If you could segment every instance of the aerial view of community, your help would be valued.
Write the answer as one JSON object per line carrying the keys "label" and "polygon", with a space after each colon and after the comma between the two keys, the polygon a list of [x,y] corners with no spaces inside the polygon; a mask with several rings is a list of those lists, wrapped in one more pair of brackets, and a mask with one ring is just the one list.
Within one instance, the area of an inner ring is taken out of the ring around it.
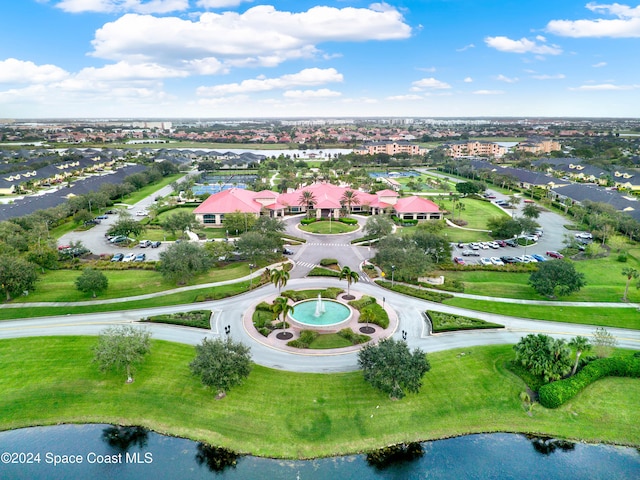
{"label": "aerial view of community", "polygon": [[640,479],[640,88],[636,63],[640,10],[638,0],[610,4],[584,1],[360,0],[24,0],[2,4],[0,42],[0,479],[332,479]]}

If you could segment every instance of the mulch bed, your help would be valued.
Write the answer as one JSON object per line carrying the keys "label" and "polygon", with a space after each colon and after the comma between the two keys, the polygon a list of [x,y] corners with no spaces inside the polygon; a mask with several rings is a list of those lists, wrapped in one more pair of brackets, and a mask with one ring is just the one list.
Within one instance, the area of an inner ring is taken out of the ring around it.
{"label": "mulch bed", "polygon": [[279,340],[289,340],[289,339],[293,338],[293,334],[290,332],[280,332],[276,334],[276,338]]}
{"label": "mulch bed", "polygon": [[359,328],[360,333],[367,334],[369,335],[374,333],[376,329],[370,326],[364,326]]}

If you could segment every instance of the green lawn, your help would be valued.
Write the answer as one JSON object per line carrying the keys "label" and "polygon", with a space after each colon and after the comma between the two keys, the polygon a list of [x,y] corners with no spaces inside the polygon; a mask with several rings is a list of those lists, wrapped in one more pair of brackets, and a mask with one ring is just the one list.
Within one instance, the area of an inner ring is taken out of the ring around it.
{"label": "green lawn", "polygon": [[502,345],[428,354],[432,369],[425,376],[422,391],[394,402],[365,383],[360,372],[333,374],[305,374],[285,372],[256,366],[243,385],[230,391],[225,399],[219,400],[190,373],[187,365],[194,357],[194,347],[160,341],[153,341],[151,353],[135,374],[135,383],[126,385],[122,374],[101,374],[93,363],[91,349],[97,339],[90,337],[47,337],[0,340],[0,429],[73,422],[141,425],[163,433],[186,437],[260,456],[297,458],[352,453],[396,443],[441,438],[469,433],[505,431],[534,433],[586,441],[640,445],[640,414],[636,406],[640,393],[640,382],[635,379],[610,378],[597,382],[558,410],[547,410],[537,404],[528,416],[518,397],[524,389],[523,381],[505,369],[505,363],[514,357],[511,345]]}
{"label": "green lawn", "polygon": [[141,201],[158,190],[170,184],[175,181],[184,176],[183,172],[165,177],[157,183],[151,184],[146,186],[141,189],[134,192],[123,199],[123,203],[133,204],[137,203]]}
{"label": "green lawn", "polygon": [[494,204],[490,202],[471,198],[462,198],[461,201],[465,207],[460,214],[460,210],[453,211],[453,201],[447,197],[441,200],[432,199],[437,205],[443,207],[451,213],[447,216],[451,220],[460,218],[468,223],[464,228],[483,229],[487,229],[487,221],[493,217],[501,217],[507,215],[504,211]]}
{"label": "green lawn", "polygon": [[306,225],[300,225],[300,229],[307,232],[321,234],[334,234],[351,232],[357,230],[358,225],[348,225],[338,221],[319,221]]}
{"label": "green lawn", "polygon": [[158,222],[162,222],[166,220],[170,216],[176,213],[180,212],[184,212],[191,213],[195,210],[196,206],[178,206],[174,208],[163,212],[157,215],[156,219]]}

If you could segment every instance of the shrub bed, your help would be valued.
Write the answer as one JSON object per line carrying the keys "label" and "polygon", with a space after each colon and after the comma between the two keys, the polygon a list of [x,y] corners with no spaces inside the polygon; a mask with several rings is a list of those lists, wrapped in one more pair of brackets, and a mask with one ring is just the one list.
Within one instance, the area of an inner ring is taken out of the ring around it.
{"label": "shrub bed", "polygon": [[300,244],[306,243],[306,240],[302,238],[287,234],[283,233],[279,235],[282,237],[282,238],[296,242]]}
{"label": "shrub bed", "polygon": [[367,242],[374,240],[377,240],[379,237],[376,235],[368,235],[370,236],[365,236],[354,239],[349,243],[353,244]]}
{"label": "shrub bed", "polygon": [[487,322],[480,319],[433,311],[428,311],[425,312],[430,319],[435,333],[452,331],[481,329],[500,328],[504,328],[504,325]]}
{"label": "shrub bed", "polygon": [[424,282],[419,282],[418,285],[424,287],[429,288],[433,288],[439,290],[457,292],[464,292],[464,283],[460,280],[453,280],[446,277],[444,284],[440,285],[432,284]]}
{"label": "shrub bed", "polygon": [[371,312],[370,320],[366,321],[359,319],[359,323],[372,323],[386,329],[389,325],[389,318],[387,312],[379,305],[374,297],[365,296],[358,300],[350,301],[349,305],[359,311],[361,315],[365,312]]}
{"label": "shrub bed", "polygon": [[338,260],[333,258],[325,258],[320,261],[320,265],[325,267],[334,265],[338,265]]}
{"label": "shrub bed", "polygon": [[441,303],[448,299],[453,298],[453,295],[423,290],[405,285],[397,284],[391,287],[391,282],[380,280],[376,280],[375,283],[382,287],[393,291],[429,301]]}
{"label": "shrub bed", "polygon": [[173,313],[175,314],[166,314],[149,317],[141,320],[145,322],[161,323],[178,325],[206,329],[211,329],[210,321],[211,315],[211,310],[194,310],[196,311]]}
{"label": "shrub bed", "polygon": [[308,225],[317,221],[315,218],[303,218],[305,219],[301,219],[300,223],[303,225]]}
{"label": "shrub bed", "polygon": [[319,333],[315,331],[311,330],[301,330],[299,339],[292,340],[287,343],[287,345],[296,348],[300,348],[304,349],[309,348],[309,345],[318,337]]}
{"label": "shrub bed", "polygon": [[350,328],[341,329],[337,334],[341,337],[349,341],[352,345],[356,345],[364,343],[370,340],[370,338],[368,335],[360,334],[355,332]]}
{"label": "shrub bed", "polygon": [[315,267],[306,275],[311,276],[323,276],[334,277],[339,278],[340,274],[340,272],[326,268],[320,267]]}
{"label": "shrub bed", "polygon": [[339,221],[342,223],[350,225],[353,225],[358,223],[356,219],[345,217],[341,218],[339,218]]}
{"label": "shrub bed", "polygon": [[325,289],[319,289],[301,290],[297,291],[293,290],[287,290],[282,292],[280,296],[286,297],[290,299],[295,302],[297,302],[308,299],[316,299],[319,293],[322,298],[334,299],[335,300],[339,294],[343,293],[345,291],[343,289],[336,287],[330,287]]}
{"label": "shrub bed", "polygon": [[541,387],[539,391],[539,400],[542,405],[547,408],[556,408],[562,405],[592,383],[601,378],[609,376],[627,377],[640,378],[640,357],[626,355],[626,356],[598,359],[588,364],[574,376],[566,379],[550,383]]}

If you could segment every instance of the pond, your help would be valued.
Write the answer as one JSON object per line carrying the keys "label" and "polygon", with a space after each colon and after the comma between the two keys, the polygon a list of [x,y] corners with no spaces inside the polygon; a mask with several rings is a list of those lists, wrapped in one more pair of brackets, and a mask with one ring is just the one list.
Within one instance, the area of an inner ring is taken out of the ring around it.
{"label": "pond", "polygon": [[405,448],[385,449],[370,455],[355,455],[305,461],[277,460],[252,457],[238,457],[228,450],[213,448],[198,442],[157,434],[138,427],[116,427],[108,425],[61,425],[0,432],[0,479],[147,479],[213,478],[239,480],[262,478],[271,480],[284,479],[314,480],[335,479],[465,479],[472,478],[511,479],[534,478],[554,479],[581,478],[616,480],[632,478],[640,472],[640,453],[634,448],[574,443],[564,441],[529,438],[515,434],[481,434],[436,441],[410,444]]}

